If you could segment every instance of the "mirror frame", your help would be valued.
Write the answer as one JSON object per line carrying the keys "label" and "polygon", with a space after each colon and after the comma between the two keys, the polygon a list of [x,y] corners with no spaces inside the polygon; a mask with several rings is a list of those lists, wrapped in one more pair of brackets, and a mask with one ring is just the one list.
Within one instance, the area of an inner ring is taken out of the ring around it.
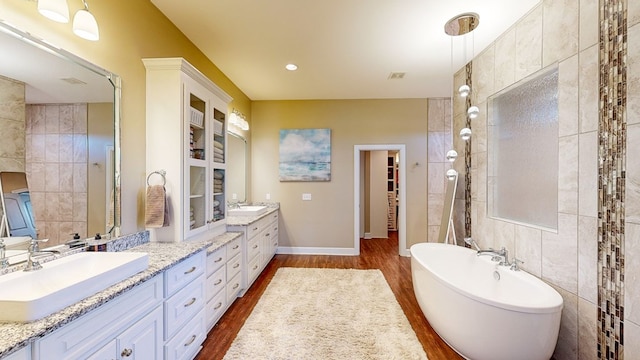
{"label": "mirror frame", "polygon": [[114,199],[114,225],[109,232],[112,238],[117,237],[121,235],[121,205],[119,200],[121,196],[121,103],[122,91],[121,78],[117,74],[100,67],[61,48],[55,46],[42,39],[37,38],[26,32],[20,30],[0,19],[0,32],[12,36],[39,48],[56,56],[74,63],[101,76],[111,83],[114,88],[113,111],[114,109],[114,157],[113,161],[114,169],[114,189],[113,193]]}
{"label": "mirror frame", "polygon": [[227,131],[228,135],[236,138],[244,143],[244,199],[240,200],[239,198],[238,201],[240,203],[248,203],[248,188],[247,175],[247,171],[249,167],[248,162],[249,158],[248,149],[248,142],[246,138],[240,134],[232,131]]}

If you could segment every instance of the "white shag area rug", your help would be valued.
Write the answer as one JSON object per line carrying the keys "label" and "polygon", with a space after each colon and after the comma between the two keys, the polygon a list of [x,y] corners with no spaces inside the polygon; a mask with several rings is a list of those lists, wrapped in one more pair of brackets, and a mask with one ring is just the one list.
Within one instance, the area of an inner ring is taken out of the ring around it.
{"label": "white shag area rug", "polygon": [[379,359],[392,360],[428,359],[423,349],[400,306],[394,296],[382,273],[377,270],[296,268],[280,268],[277,272],[225,355],[224,360],[264,359],[279,360]]}

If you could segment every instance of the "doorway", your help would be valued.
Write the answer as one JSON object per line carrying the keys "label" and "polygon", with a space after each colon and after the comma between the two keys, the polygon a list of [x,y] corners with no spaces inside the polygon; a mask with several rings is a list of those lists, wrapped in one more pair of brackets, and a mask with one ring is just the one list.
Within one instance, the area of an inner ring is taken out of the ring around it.
{"label": "doorway", "polygon": [[398,153],[397,169],[398,179],[397,200],[398,198],[397,211],[398,251],[400,256],[409,256],[409,252],[406,248],[406,150],[404,144],[379,144],[375,145],[354,145],[354,247],[356,256],[360,254],[361,222],[363,214],[363,183],[364,183],[362,167],[362,152],[371,151],[392,151]]}

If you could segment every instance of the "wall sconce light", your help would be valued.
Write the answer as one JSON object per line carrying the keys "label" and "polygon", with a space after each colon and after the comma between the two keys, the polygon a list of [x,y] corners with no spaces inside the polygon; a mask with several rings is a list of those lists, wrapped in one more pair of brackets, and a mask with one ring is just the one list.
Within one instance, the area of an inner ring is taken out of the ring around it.
{"label": "wall sconce light", "polygon": [[453,162],[457,159],[458,155],[457,151],[452,149],[453,150],[449,150],[446,155],[446,158],[449,162]]}
{"label": "wall sconce light", "polygon": [[73,32],[78,36],[87,40],[94,41],[99,40],[99,31],[97,22],[94,16],[89,11],[87,2],[83,0],[84,9],[78,10],[74,16],[73,23]]}
{"label": "wall sconce light", "polygon": [[243,114],[234,108],[229,118],[229,123],[240,129],[245,131],[249,130],[249,125],[244,114]]}
{"label": "wall sconce light", "polygon": [[[93,14],[89,12],[88,5],[86,0],[82,0],[83,5],[83,9],[78,10],[74,16],[73,23],[73,32],[78,36],[87,40],[94,41],[99,40],[99,31],[97,22]],[[69,8],[66,0],[38,0],[37,8],[39,13],[51,20],[62,23],[69,23]]]}
{"label": "wall sconce light", "polygon": [[39,13],[44,16],[51,20],[62,23],[69,23],[69,10],[67,5],[66,0],[38,0],[37,8]]}
{"label": "wall sconce light", "polygon": [[448,180],[455,180],[456,176],[458,175],[457,171],[453,169],[448,169],[446,173],[446,176]]}
{"label": "wall sconce light", "polygon": [[467,113],[470,119],[474,119],[478,117],[479,113],[479,109],[476,105],[469,107]]}

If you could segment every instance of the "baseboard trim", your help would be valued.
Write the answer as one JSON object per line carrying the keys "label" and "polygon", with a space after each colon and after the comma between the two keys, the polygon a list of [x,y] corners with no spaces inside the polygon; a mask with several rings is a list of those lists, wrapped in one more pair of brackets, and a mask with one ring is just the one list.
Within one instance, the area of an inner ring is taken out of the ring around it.
{"label": "baseboard trim", "polygon": [[336,248],[314,247],[278,247],[276,254],[299,255],[329,255],[350,256],[354,256],[359,255],[354,248]]}

